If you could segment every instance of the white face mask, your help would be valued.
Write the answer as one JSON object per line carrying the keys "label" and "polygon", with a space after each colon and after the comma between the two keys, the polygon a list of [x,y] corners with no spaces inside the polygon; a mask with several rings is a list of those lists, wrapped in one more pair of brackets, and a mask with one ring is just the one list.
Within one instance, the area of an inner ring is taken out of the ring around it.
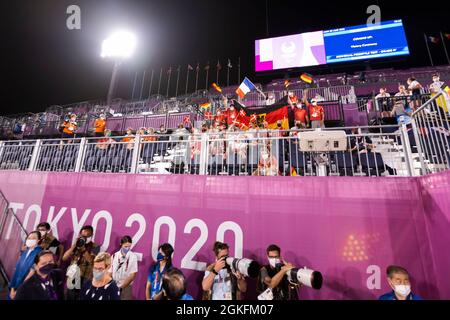
{"label": "white face mask", "polygon": [[398,294],[404,297],[406,297],[410,294],[411,290],[411,289],[410,285],[395,285],[394,287],[394,291]]}
{"label": "white face mask", "polygon": [[264,160],[268,160],[269,156],[268,154],[262,154],[262,159]]}
{"label": "white face mask", "polygon": [[33,239],[27,239],[25,244],[27,248],[31,248],[36,246],[37,244],[37,240]]}
{"label": "white face mask", "polygon": [[278,258],[268,258],[270,266],[273,268],[275,268],[277,264],[281,263],[280,262],[280,259]]}
{"label": "white face mask", "polygon": [[86,237],[86,243],[88,244],[92,241],[92,237],[88,237],[87,239]]}
{"label": "white face mask", "polygon": [[41,237],[44,237],[45,236],[47,232],[45,231],[39,231],[41,235]]}

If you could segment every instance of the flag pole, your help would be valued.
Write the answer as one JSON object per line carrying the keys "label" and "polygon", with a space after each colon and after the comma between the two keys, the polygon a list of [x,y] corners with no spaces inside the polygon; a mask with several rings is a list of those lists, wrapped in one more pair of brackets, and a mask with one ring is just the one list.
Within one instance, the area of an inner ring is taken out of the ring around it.
{"label": "flag pole", "polygon": [[216,84],[219,85],[218,76],[219,78],[219,70],[220,62],[218,59],[218,62],[216,66]]}
{"label": "flag pole", "polygon": [[180,74],[180,70],[181,66],[179,66],[177,70],[177,75],[176,90],[175,97],[177,97],[178,92],[179,78]]}
{"label": "flag pole", "polygon": [[169,94],[170,82],[172,70],[171,71],[171,67],[169,67],[169,72],[168,83],[166,91],[166,97],[170,97],[168,96]]}
{"label": "flag pole", "polygon": [[206,72],[206,81],[205,90],[209,89],[208,88],[208,84],[209,72],[210,67],[209,66],[209,62],[208,65]]}
{"label": "flag pole", "polygon": [[238,84],[240,84],[241,83],[240,78],[240,58],[239,56],[238,63]]}
{"label": "flag pole", "polygon": [[144,70],[143,76],[142,80],[140,93],[139,98],[139,100],[142,100],[143,89],[144,87],[146,74],[146,70]]}
{"label": "flag pole", "polygon": [[186,83],[185,94],[186,96],[188,91],[189,75],[189,70],[190,72],[189,68],[189,64],[187,70]]}
{"label": "flag pole", "polygon": [[425,33],[424,34],[424,38],[425,40],[428,53],[431,64],[431,66],[435,67],[434,66],[433,59],[432,60],[431,52],[429,46],[428,39]]}
{"label": "flag pole", "polygon": [[152,69],[151,78],[149,90],[149,93],[148,98],[150,98],[151,94],[152,87],[154,74],[154,69]]}
{"label": "flag pole", "polygon": [[158,96],[160,93],[160,89],[162,77],[163,68],[161,68],[159,80],[158,87],[158,94],[157,92]]}
{"label": "flag pole", "polygon": [[227,87],[229,86],[229,82],[230,66],[231,62],[229,58],[228,60],[227,69]]}
{"label": "flag pole", "polygon": [[450,65],[450,60],[446,45],[444,37],[442,31],[440,33],[442,42],[444,49],[445,54],[447,59],[448,64]]}
{"label": "flag pole", "polygon": [[198,86],[198,78],[200,67],[199,68],[199,64],[198,62],[196,69],[196,76],[195,89],[195,93],[197,92]]}
{"label": "flag pole", "polygon": [[134,79],[132,92],[132,96],[131,100],[134,100],[135,90],[136,83],[137,81],[138,71],[136,71]]}

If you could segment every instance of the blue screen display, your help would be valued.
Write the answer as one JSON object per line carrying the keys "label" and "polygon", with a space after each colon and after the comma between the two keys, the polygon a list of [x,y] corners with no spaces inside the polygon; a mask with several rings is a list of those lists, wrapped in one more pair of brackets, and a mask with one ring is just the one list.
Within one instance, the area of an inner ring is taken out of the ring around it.
{"label": "blue screen display", "polygon": [[390,57],[406,55],[410,54],[402,20],[394,20],[382,22],[378,25],[369,26],[364,25],[342,28],[324,31],[324,35],[327,64],[332,63],[344,62],[361,60]]}

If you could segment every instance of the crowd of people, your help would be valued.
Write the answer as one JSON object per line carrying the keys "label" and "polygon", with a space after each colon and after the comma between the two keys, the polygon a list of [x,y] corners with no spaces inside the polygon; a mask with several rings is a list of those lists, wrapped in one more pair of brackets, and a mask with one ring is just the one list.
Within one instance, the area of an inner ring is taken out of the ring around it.
{"label": "crowd of people", "polygon": [[[421,101],[423,87],[415,78],[411,77],[407,79],[407,86],[399,84],[397,93],[392,97],[385,87],[380,88],[379,93],[375,97],[380,110],[382,110],[382,117],[395,117],[398,124],[403,124],[410,125],[412,120],[411,116],[413,112],[417,110],[422,104],[422,99]],[[432,82],[429,86],[430,92],[432,97],[436,95],[440,92],[444,82],[441,81],[439,74],[432,74]],[[445,99],[441,97],[436,101],[443,111],[448,112],[448,110]]]}
{"label": "crowd of people", "polygon": [[[132,250],[132,240],[130,236],[122,236],[119,250],[113,254],[101,252],[100,246],[92,241],[94,230],[92,226],[83,226],[71,247],[64,252],[63,245],[53,236],[47,222],[39,223],[38,230],[29,233],[20,254],[13,277],[9,286],[9,299],[16,300],[88,300],[92,301],[109,300],[132,300],[136,276],[138,272],[138,258]],[[202,300],[242,300],[242,294],[248,291],[247,278],[236,269],[231,267],[226,260],[229,256],[229,244],[216,241],[213,247],[215,261],[207,266],[201,284],[203,292]],[[171,244],[165,243],[159,246],[156,261],[149,267],[145,291],[145,300],[194,300],[187,290],[187,281],[182,271],[174,266],[172,260],[174,249]],[[266,250],[267,262],[261,266],[257,280],[256,292],[260,300],[268,299],[279,300],[298,300],[301,283],[293,282],[286,274],[296,266],[284,260],[280,246],[271,243]],[[390,265],[387,269],[387,281],[392,290],[378,298],[382,300],[420,300],[423,298],[411,292],[410,275],[404,267]],[[66,262],[68,267],[64,268]]]}

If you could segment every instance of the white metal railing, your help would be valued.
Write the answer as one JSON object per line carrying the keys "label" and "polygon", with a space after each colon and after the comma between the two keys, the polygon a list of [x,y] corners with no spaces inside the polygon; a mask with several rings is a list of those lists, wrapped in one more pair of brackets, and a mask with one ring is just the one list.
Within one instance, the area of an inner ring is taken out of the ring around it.
{"label": "white metal railing", "polygon": [[0,170],[58,171],[63,172],[86,172],[176,174],[241,175],[279,175],[283,176],[302,175],[343,175],[347,176],[366,175],[410,176],[421,174],[418,154],[411,149],[416,145],[411,142],[412,132],[404,126],[387,126],[348,128],[331,128],[323,130],[346,130],[347,151],[331,152],[304,152],[299,149],[299,135],[312,129],[294,130],[273,130],[225,131],[211,130],[207,133],[180,131],[170,135],[161,134],[138,136],[71,139],[39,140],[23,142],[3,142],[0,146]]}

